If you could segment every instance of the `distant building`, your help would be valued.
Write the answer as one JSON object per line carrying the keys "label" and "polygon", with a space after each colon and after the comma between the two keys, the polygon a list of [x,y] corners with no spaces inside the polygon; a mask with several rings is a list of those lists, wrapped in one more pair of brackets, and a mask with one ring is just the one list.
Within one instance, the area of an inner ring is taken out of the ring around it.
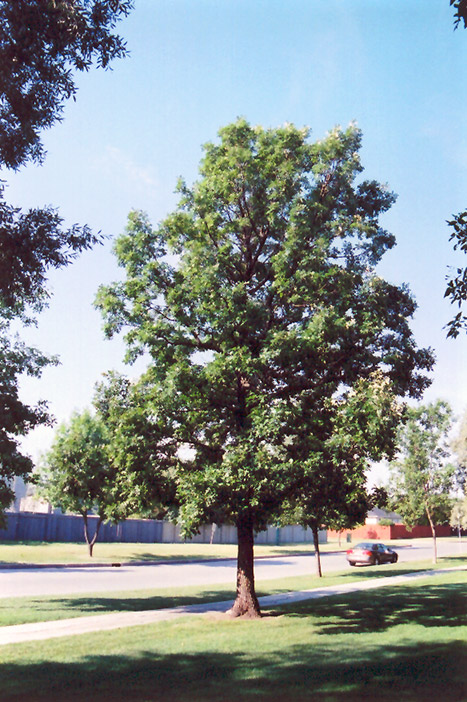
{"label": "distant building", "polygon": [[28,512],[37,513],[61,513],[61,510],[52,508],[50,504],[42,500],[38,499],[35,493],[35,486],[24,482],[22,478],[16,476],[13,481],[13,490],[15,494],[14,500],[6,511],[10,513]]}
{"label": "distant building", "polygon": [[21,507],[21,500],[26,497],[27,491],[27,487],[25,483],[21,477],[16,476],[13,480],[12,487],[15,494],[14,500],[11,504],[6,511],[9,512],[16,512],[20,511]]}
{"label": "distant building", "polygon": [[375,507],[370,510],[367,515],[365,522],[365,524],[369,525],[373,525],[378,524],[383,520],[391,520],[395,524],[402,524],[403,522],[402,517],[395,512],[391,512],[387,510]]}

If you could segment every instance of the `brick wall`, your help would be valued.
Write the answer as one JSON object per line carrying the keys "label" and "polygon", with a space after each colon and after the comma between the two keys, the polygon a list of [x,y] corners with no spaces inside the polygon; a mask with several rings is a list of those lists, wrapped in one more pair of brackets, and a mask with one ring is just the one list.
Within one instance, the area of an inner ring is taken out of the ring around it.
{"label": "brick wall", "polygon": [[[350,540],[354,543],[359,541],[368,540],[387,541],[395,539],[409,539],[431,537],[432,535],[430,526],[415,526],[410,530],[402,524],[387,526],[383,526],[379,524],[367,524],[345,532],[341,536],[341,540],[349,540],[348,535],[350,535]],[[451,535],[451,529],[449,525],[436,527],[436,535],[442,537]],[[328,529],[328,538],[335,539],[339,537],[339,533]]]}

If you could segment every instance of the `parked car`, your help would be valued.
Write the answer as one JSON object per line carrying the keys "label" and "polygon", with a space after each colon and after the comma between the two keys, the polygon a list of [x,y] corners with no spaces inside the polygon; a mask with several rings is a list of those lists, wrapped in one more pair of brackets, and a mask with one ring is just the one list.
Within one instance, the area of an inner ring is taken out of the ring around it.
{"label": "parked car", "polygon": [[381,543],[375,543],[364,542],[357,544],[354,548],[347,550],[347,559],[350,565],[354,566],[358,564],[365,565],[378,565],[382,563],[396,563],[398,559],[398,554],[391,548]]}

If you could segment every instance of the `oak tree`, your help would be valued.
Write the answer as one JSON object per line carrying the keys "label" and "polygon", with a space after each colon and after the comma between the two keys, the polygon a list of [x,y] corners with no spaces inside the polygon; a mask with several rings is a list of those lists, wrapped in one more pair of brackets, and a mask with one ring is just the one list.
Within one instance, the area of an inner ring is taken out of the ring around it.
{"label": "oak tree", "polygon": [[379,225],[379,217],[394,203],[394,195],[375,181],[362,179],[359,155],[361,132],[354,126],[333,129],[324,139],[311,143],[308,130],[287,124],[277,129],[254,127],[242,119],[220,130],[218,142],[205,145],[199,180],[191,188],[181,181],[178,186],[180,206],[154,230],[144,214],[131,212],[126,232],[116,240],[115,253],[125,272],[125,280],[100,289],[96,302],[105,317],[108,337],[125,330],[129,360],[148,353],[154,417],[166,421],[166,444],[179,446],[175,467],[181,523],[186,534],[194,534],[203,523],[235,523],[238,536],[237,595],[231,614],[258,616],[260,611],[254,588],[253,549],[255,533],[278,521],[288,500],[303,492],[302,441],[306,439],[310,461],[316,462],[323,443],[331,446],[334,429],[332,403],[346,403],[356,385],[380,373],[394,395],[419,395],[428,384],[423,372],[432,366],[431,352],[416,347],[408,324],[416,306],[408,290],[388,283],[376,274],[375,266],[396,240]]}

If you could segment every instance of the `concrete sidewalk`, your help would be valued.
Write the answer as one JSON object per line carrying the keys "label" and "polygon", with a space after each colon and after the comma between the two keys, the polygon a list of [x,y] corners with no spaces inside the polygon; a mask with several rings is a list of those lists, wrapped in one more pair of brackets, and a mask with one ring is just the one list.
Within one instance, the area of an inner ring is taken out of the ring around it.
{"label": "concrete sidewalk", "polygon": [[[233,605],[232,600],[214,603],[191,605],[169,609],[116,613],[18,625],[4,627],[0,627],[0,645],[3,645],[97,632],[142,625],[175,619],[189,615],[207,615],[226,611]],[[259,601],[262,609],[307,600],[403,584],[422,578],[431,577],[452,571],[467,570],[465,566],[420,572],[396,576],[369,580],[309,590],[290,592],[262,597]]]}

